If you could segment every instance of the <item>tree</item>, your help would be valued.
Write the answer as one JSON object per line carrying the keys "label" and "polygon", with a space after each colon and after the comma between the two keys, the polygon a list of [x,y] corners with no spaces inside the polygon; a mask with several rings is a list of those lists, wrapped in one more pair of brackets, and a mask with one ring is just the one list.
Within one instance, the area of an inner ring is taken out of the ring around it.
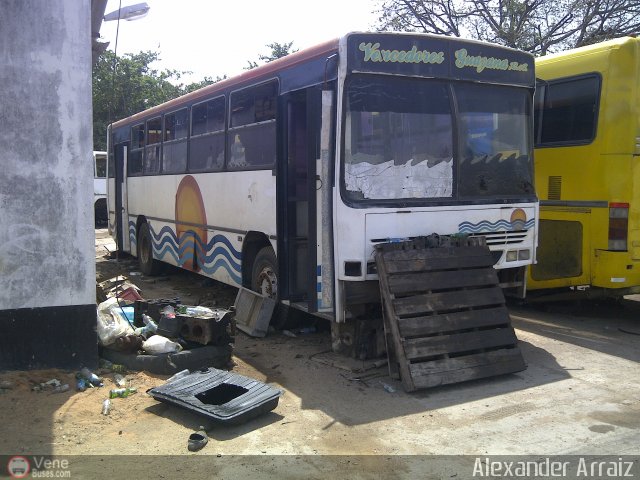
{"label": "tree", "polygon": [[[272,61],[286,56],[290,54],[299,51],[296,49],[292,50],[293,41],[281,44],[277,42],[273,42],[265,46],[271,49],[271,53],[267,55],[259,54],[258,57],[259,61],[266,63],[268,63]],[[248,65],[244,70],[250,70],[259,66],[259,62],[249,60]]]}
{"label": "tree", "polygon": [[221,78],[206,77],[201,81],[185,85],[180,82],[181,77],[188,73],[170,69],[160,70],[153,68],[152,64],[159,59],[159,53],[150,51],[143,51],[136,54],[126,54],[116,57],[112,51],[106,49],[93,67],[93,128],[94,150],[106,150],[106,138],[107,126],[111,123],[165,102],[181,95],[221,80]]}
{"label": "tree", "polygon": [[635,0],[402,0],[382,0],[378,28],[382,30],[405,31],[415,31],[457,36],[466,36],[523,50],[540,55],[599,42],[608,39],[636,32],[640,29],[640,2]]}
{"label": "tree", "polygon": [[186,85],[182,89],[184,94],[197,90],[206,86],[214,84],[226,79],[227,79],[227,75],[223,75],[222,77],[218,76],[214,79],[210,76],[205,76],[203,80]]}

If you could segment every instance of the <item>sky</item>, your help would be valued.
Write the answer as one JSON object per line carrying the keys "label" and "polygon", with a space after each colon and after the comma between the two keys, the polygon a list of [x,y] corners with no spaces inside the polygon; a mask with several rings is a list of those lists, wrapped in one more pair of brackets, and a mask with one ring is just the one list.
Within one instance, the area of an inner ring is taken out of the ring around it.
{"label": "sky", "polygon": [[[293,41],[293,48],[300,50],[338,37],[348,32],[372,30],[378,16],[375,12],[379,9],[380,0],[323,0],[311,3],[299,0],[272,0],[268,1],[244,0],[145,0],[151,9],[145,17],[131,21],[120,21],[116,55],[150,50],[160,52],[160,62],[153,65],[157,68],[194,72],[182,78],[185,83],[201,80],[205,77],[232,76],[242,72],[249,60],[257,61],[260,54],[266,55],[270,53],[267,44],[277,42],[281,44]],[[102,22],[100,33],[102,38],[110,42],[108,49],[114,50],[116,42],[117,21]],[[108,0],[105,15],[119,8],[119,0]],[[122,6],[140,3],[144,0],[122,0]]]}

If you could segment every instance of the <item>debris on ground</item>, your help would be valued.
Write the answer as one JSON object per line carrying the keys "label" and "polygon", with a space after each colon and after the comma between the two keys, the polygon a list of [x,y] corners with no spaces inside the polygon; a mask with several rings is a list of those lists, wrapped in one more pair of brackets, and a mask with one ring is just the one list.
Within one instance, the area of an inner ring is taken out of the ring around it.
{"label": "debris on ground", "polygon": [[[233,314],[230,309],[212,308],[201,305],[186,305],[178,298],[143,299],[142,291],[125,277],[120,275],[99,284],[105,300],[98,305],[98,334],[104,368],[110,369],[111,364],[121,365],[132,370],[141,370],[162,374],[172,374],[184,369],[197,369],[203,366],[227,367],[231,360],[234,324]],[[78,385],[78,390],[82,389],[84,385]]]}
{"label": "debris on ground", "polygon": [[188,443],[188,450],[194,452],[199,450],[203,448],[208,442],[208,437],[204,427],[201,426],[199,431],[193,433],[189,436]]}
{"label": "debris on ground", "polygon": [[240,287],[237,294],[234,304],[236,327],[251,337],[264,337],[268,334],[268,329],[276,304],[275,300],[248,289]]}
{"label": "debris on ground", "polygon": [[9,390],[13,388],[14,386],[13,382],[8,381],[6,380],[2,380],[4,381],[0,381],[0,390]]}
{"label": "debris on ground", "polygon": [[102,412],[100,412],[104,415],[109,415],[111,408],[111,403],[110,399],[105,399],[102,404]]}
{"label": "debris on ground", "polygon": [[275,408],[283,391],[257,380],[234,373],[213,368],[207,368],[181,377],[158,387],[152,388],[146,392],[156,400],[184,408],[194,413],[202,415],[216,421],[235,425],[269,412]]}
{"label": "debris on ground", "polygon": [[133,387],[126,387],[128,388],[123,388],[111,389],[109,393],[109,397],[110,399],[117,398],[125,398],[134,394],[137,393],[137,388]]}

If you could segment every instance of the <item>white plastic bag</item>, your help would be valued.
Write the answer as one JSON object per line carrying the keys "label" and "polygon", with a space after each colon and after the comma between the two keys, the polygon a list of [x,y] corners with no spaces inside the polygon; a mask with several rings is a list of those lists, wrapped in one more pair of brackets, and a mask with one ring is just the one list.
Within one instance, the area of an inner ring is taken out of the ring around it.
{"label": "white plastic bag", "polygon": [[141,345],[146,353],[153,354],[174,353],[182,351],[182,346],[179,344],[172,341],[167,338],[160,335],[153,335]]}
{"label": "white plastic bag", "polygon": [[100,345],[105,346],[111,345],[119,338],[133,332],[132,329],[126,318],[122,313],[118,304],[118,300],[113,296],[97,306],[97,332]]}

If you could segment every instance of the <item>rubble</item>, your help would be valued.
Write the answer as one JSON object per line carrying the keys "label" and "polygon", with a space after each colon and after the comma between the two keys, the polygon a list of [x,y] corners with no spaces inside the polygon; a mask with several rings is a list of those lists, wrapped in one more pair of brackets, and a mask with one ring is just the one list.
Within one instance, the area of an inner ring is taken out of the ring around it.
{"label": "rubble", "polygon": [[172,374],[184,369],[198,369],[204,366],[225,367],[230,364],[233,340],[234,320],[232,310],[182,304],[179,298],[144,299],[139,288],[122,275],[98,284],[106,299],[98,305],[98,333],[104,367],[110,370],[112,363],[133,370],[144,370],[153,373]]}

